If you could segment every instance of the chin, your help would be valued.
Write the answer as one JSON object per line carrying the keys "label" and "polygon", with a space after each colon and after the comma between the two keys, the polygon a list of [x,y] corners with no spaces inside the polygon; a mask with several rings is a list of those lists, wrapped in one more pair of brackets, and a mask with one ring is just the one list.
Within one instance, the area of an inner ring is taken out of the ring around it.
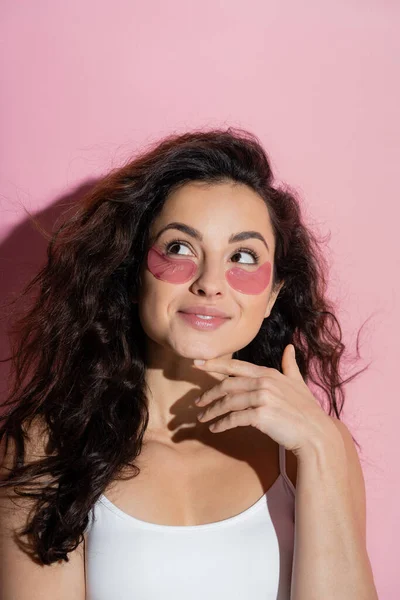
{"label": "chin", "polygon": [[181,357],[194,360],[195,359],[201,359],[208,360],[231,354],[237,350],[234,349],[212,346],[208,343],[197,341],[189,344],[179,345],[173,347],[174,352]]}

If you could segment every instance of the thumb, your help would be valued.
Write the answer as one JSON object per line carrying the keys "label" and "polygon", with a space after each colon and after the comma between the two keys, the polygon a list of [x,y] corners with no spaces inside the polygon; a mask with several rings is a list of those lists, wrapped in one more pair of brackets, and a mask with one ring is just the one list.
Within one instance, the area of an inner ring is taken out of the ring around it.
{"label": "thumb", "polygon": [[291,378],[303,380],[303,378],[299,369],[295,356],[295,350],[293,345],[290,344],[285,347],[282,358],[282,368],[283,374]]}

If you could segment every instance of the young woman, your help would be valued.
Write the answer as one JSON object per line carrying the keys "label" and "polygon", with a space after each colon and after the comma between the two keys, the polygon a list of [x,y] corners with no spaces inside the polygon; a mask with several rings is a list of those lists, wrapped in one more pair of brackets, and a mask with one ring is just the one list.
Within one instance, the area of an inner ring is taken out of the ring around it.
{"label": "young woman", "polygon": [[[31,309],[15,324],[13,362],[15,383],[6,403],[0,433],[3,446],[0,565],[2,599],[112,600],[189,599],[371,600],[377,597],[366,547],[365,492],[362,471],[352,436],[340,419],[345,394],[339,368],[344,348],[340,327],[326,296],[326,267],[315,238],[303,222],[297,200],[287,189],[275,185],[268,158],[256,137],[243,130],[228,129],[172,135],[101,180],[50,239],[47,264],[26,289],[39,288]],[[312,383],[326,395],[327,411],[308,385]]]}

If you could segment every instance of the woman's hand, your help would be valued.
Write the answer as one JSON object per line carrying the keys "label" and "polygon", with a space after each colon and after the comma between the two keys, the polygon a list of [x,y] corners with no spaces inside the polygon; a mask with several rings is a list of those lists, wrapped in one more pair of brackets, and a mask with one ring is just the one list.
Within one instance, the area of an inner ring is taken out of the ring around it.
{"label": "woman's hand", "polygon": [[285,348],[282,359],[282,373],[276,369],[259,366],[247,362],[234,359],[210,359],[200,366],[195,361],[195,366],[201,370],[228,375],[225,379],[201,395],[196,401],[198,407],[207,407],[203,414],[199,413],[198,418],[203,423],[221,415],[225,415],[209,427],[212,432],[220,432],[239,426],[251,426],[255,427],[295,454],[300,454],[308,444],[339,434],[333,421],[323,410],[303,379],[296,361],[293,347],[290,343]]}

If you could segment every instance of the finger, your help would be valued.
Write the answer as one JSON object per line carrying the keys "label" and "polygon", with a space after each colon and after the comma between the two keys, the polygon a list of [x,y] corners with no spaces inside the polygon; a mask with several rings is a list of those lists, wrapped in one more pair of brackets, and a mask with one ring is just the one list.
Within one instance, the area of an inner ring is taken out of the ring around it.
{"label": "finger", "polygon": [[205,406],[214,400],[221,397],[230,392],[234,391],[238,392],[240,391],[253,390],[259,385],[254,377],[227,377],[226,379],[212,387],[195,400],[195,404],[198,406]]}
{"label": "finger", "polygon": [[235,411],[258,407],[263,404],[260,396],[257,392],[251,391],[239,393],[231,395],[229,394],[218,400],[211,406],[200,412],[197,416],[198,420],[202,422],[206,422],[225,414],[230,411]]}
{"label": "finger", "polygon": [[236,427],[245,426],[254,426],[257,419],[256,409],[248,409],[250,410],[245,410],[233,412],[219,420],[209,426],[209,430],[213,432],[222,432]]}
{"label": "finger", "polygon": [[295,351],[293,344],[290,344],[285,347],[283,354],[281,363],[282,365],[282,371],[284,375],[289,377],[289,378],[301,380],[304,382],[304,380],[302,376],[296,360]]}
{"label": "finger", "polygon": [[272,373],[273,372],[278,373],[280,372],[276,369],[257,365],[236,359],[220,359],[218,358],[206,360],[204,364],[200,365],[194,364],[200,369],[212,372],[234,376],[238,376],[259,377],[268,373],[268,372]]}

